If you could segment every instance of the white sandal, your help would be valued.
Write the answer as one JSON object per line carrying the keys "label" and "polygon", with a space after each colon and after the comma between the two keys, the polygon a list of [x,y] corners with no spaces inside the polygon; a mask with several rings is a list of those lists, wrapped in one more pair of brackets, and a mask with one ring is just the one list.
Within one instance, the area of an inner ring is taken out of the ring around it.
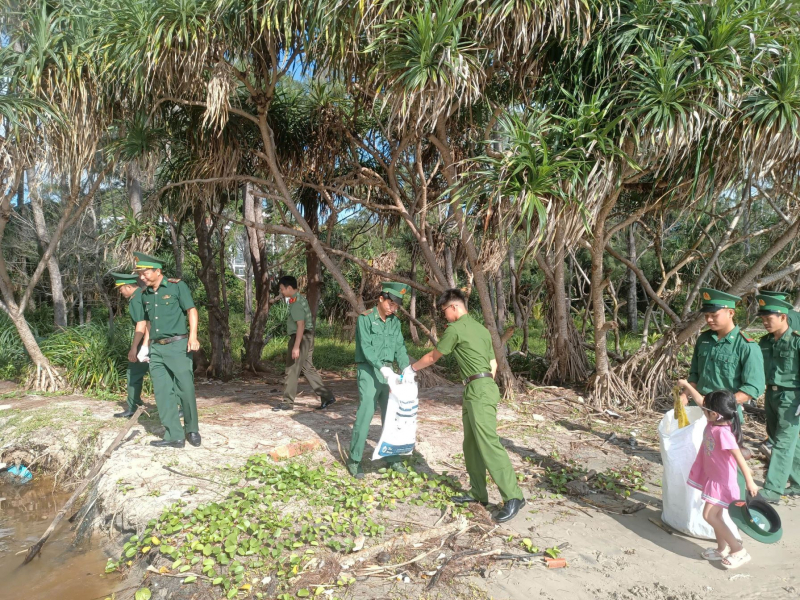
{"label": "white sandal", "polygon": [[721,561],[728,557],[730,553],[730,547],[726,545],[725,549],[722,552],[715,548],[708,548],[703,551],[700,555],[705,559],[711,561]]}
{"label": "white sandal", "polygon": [[727,569],[735,569],[743,565],[751,560],[751,557],[744,548],[737,553],[731,553],[722,561],[722,566]]}

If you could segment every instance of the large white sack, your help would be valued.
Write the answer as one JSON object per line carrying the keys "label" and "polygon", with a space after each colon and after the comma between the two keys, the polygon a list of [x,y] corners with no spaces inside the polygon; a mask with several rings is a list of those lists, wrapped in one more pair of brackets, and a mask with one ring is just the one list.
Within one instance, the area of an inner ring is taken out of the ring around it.
{"label": "large white sack", "polygon": [[393,374],[387,380],[390,390],[386,413],[386,417],[380,439],[372,456],[372,460],[378,460],[389,456],[410,455],[414,450],[416,439],[418,403],[418,385],[413,381],[401,382],[399,375]]}
{"label": "large white sack", "polygon": [[[702,444],[704,430],[707,423],[703,410],[699,407],[686,406],[686,410],[690,425],[680,429],[673,410],[668,411],[662,419],[658,428],[662,461],[664,470],[662,481],[662,521],[676,530],[691,536],[704,539],[715,539],[713,528],[704,520],[702,514],[705,502],[701,498],[702,491],[687,485],[688,476]],[[738,529],[729,518],[728,511],[723,511],[724,521],[739,539]]]}

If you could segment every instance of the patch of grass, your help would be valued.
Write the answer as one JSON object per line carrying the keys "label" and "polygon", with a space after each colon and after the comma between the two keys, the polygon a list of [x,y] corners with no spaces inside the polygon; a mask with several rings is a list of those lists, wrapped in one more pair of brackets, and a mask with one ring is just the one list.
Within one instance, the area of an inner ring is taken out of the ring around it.
{"label": "patch of grass", "polygon": [[[179,502],[166,509],[159,519],[150,521],[141,536],[134,536],[126,543],[118,560],[108,559],[107,572],[123,569],[139,557],[156,552],[169,559],[171,566],[161,568],[166,572],[185,574],[187,578],[205,577],[232,599],[251,582],[268,574],[279,581],[278,598],[290,592],[302,596],[298,583],[304,573],[312,572],[318,565],[315,555],[322,548],[345,553],[351,551],[358,536],[379,538],[386,532],[380,514],[404,504],[442,509],[449,506],[454,513],[463,512],[463,507],[454,506],[449,499],[458,489],[458,482],[449,476],[420,474],[409,468],[409,475],[403,475],[384,469],[377,480],[359,481],[343,475],[341,470],[295,462],[277,465],[262,454],[250,458],[230,483],[236,487],[225,500],[185,511],[185,503]],[[340,579],[332,582],[344,587],[353,581]]]}
{"label": "patch of grass", "polygon": [[568,492],[567,484],[578,479],[587,478],[587,484],[594,489],[613,493],[625,497],[629,497],[633,491],[650,491],[646,488],[643,474],[631,465],[627,465],[619,469],[611,468],[588,477],[588,472],[580,466],[572,459],[559,467],[546,467],[544,477],[547,488],[553,493],[562,494]]}

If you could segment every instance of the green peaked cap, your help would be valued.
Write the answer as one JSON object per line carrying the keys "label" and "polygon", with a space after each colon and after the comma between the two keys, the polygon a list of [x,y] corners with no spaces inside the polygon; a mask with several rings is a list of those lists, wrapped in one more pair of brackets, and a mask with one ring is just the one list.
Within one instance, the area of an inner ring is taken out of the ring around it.
{"label": "green peaked cap", "polygon": [[793,309],[793,305],[780,298],[775,297],[762,294],[758,294],[756,298],[759,307],[758,311],[760,315],[775,314],[787,314]]}
{"label": "green peaked cap", "polygon": [[383,282],[381,285],[381,292],[389,295],[391,299],[398,303],[402,303],[404,297],[410,292],[410,287],[405,284],[394,282]]}
{"label": "green peaked cap", "polygon": [[761,296],[776,298],[781,300],[785,300],[789,294],[788,292],[772,291],[763,290],[759,292],[760,297]]}
{"label": "green peaked cap", "polygon": [[159,269],[163,268],[163,261],[155,257],[139,252],[133,252],[136,259],[135,269]]}
{"label": "green peaked cap", "polygon": [[741,298],[737,296],[711,288],[701,288],[700,292],[702,300],[701,312],[715,312],[722,308],[727,308],[734,309],[736,304]]}
{"label": "green peaked cap", "polygon": [[138,277],[136,274],[111,272],[111,274],[114,279],[116,288],[126,284],[137,285]]}

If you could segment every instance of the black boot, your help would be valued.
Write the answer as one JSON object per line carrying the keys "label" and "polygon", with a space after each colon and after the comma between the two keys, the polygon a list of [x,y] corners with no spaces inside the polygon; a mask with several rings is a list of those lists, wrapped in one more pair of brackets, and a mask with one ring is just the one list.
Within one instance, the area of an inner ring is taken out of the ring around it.
{"label": "black boot", "polygon": [[494,517],[494,522],[502,523],[510,520],[514,518],[522,507],[525,505],[524,499],[511,499],[504,503],[503,507]]}
{"label": "black boot", "polygon": [[156,447],[182,448],[186,447],[185,446],[185,440],[159,440],[150,442],[150,445]]}
{"label": "black boot", "polygon": [[191,432],[186,434],[186,438],[191,445],[198,448],[201,444],[201,437],[199,433],[195,432]]}
{"label": "black boot", "polygon": [[319,410],[325,409],[326,408],[336,402],[336,398],[333,396],[331,396],[327,399],[323,399],[319,408]]}
{"label": "black boot", "polygon": [[467,495],[463,495],[461,496],[454,496],[450,497],[451,501],[457,504],[479,503],[485,507],[488,505],[488,502],[480,502],[471,496]]}

